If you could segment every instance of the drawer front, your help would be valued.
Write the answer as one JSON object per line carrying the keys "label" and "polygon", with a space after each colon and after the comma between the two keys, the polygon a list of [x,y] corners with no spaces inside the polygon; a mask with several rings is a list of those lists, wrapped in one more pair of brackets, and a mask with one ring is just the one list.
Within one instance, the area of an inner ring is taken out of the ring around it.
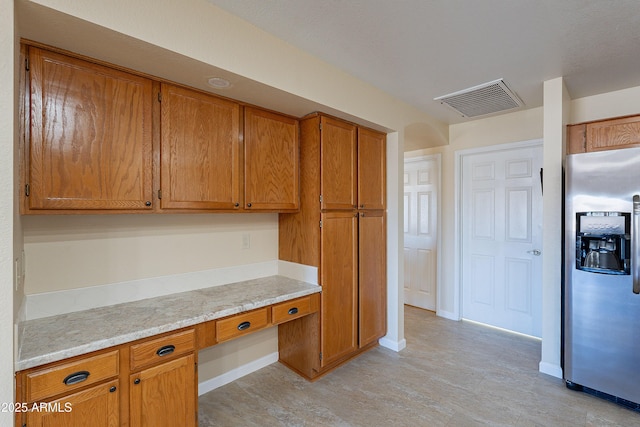
{"label": "drawer front", "polygon": [[132,345],[130,351],[130,362],[131,370],[135,370],[145,366],[171,359],[176,356],[182,355],[195,350],[195,330],[191,329],[185,331],[159,338]]}
{"label": "drawer front", "polygon": [[311,313],[311,295],[306,297],[300,298],[275,305],[272,308],[272,321],[274,324],[278,324],[304,316]]}
{"label": "drawer front", "polygon": [[89,357],[73,362],[53,367],[31,372],[26,374],[26,399],[30,402],[38,401],[58,394],[72,391],[88,385],[93,384],[118,375],[119,374],[118,355],[118,351],[115,350],[111,352],[95,356]]}
{"label": "drawer front", "polygon": [[225,319],[217,321],[216,326],[216,334],[218,342],[220,342],[243,335],[250,333],[263,328],[269,325],[269,315],[268,308],[261,309],[241,314]]}

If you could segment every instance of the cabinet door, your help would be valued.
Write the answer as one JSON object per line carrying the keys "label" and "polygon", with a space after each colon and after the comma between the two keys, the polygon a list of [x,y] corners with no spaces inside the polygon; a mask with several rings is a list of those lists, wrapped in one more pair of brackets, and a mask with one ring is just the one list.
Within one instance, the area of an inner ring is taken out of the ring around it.
{"label": "cabinet door", "polygon": [[386,225],[384,213],[380,211],[367,212],[360,212],[359,227],[359,346],[363,347],[386,335]]}
{"label": "cabinet door", "polygon": [[354,209],[357,205],[357,149],[357,127],[348,123],[322,116],[321,121],[321,185],[322,209]]}
{"label": "cabinet door", "polygon": [[596,122],[586,124],[586,151],[589,152],[631,147],[640,145],[640,116],[627,117]]}
{"label": "cabinet door", "polygon": [[245,107],[244,155],[245,171],[245,208],[254,210],[258,209],[279,210],[294,210],[299,208],[299,152],[298,121],[294,119],[253,108]]}
{"label": "cabinet door", "polygon": [[28,181],[30,189],[28,205],[31,209],[151,209],[152,193],[152,82],[148,79],[30,46],[30,118],[29,172]]}
{"label": "cabinet door", "polygon": [[384,209],[386,202],[386,138],[385,134],[366,129],[358,128],[358,207],[361,209]]}
{"label": "cabinet door", "polygon": [[120,426],[119,411],[119,400],[118,379],[110,382],[101,384],[47,403],[38,404],[38,410],[28,412],[26,416],[26,425],[30,427],[45,427],[49,426],[64,427],[86,426],[97,427],[116,427]]}
{"label": "cabinet door", "polygon": [[199,92],[167,84],[162,84],[161,119],[161,208],[166,209],[234,209],[240,207],[240,179],[239,104]]}
{"label": "cabinet door", "polygon": [[326,366],[354,352],[357,348],[358,295],[357,290],[358,258],[357,247],[358,219],[356,213],[348,212],[330,212],[322,214],[321,247],[321,274],[320,281],[322,286],[321,321],[321,347],[322,357],[321,366]]}
{"label": "cabinet door", "polygon": [[195,358],[194,354],[189,355],[152,367],[130,376],[130,419],[132,427],[156,427],[195,426],[197,421],[196,416],[196,391]]}

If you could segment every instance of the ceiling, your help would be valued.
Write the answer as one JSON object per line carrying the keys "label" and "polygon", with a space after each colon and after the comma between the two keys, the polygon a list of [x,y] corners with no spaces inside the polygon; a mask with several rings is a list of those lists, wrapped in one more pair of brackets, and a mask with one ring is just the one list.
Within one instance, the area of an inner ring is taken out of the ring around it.
{"label": "ceiling", "polygon": [[640,0],[302,0],[207,0],[212,3],[303,50],[387,92],[438,119],[451,124],[467,120],[439,103],[434,98],[501,78],[523,100],[525,109],[543,106],[543,81],[563,76],[572,99],[623,89],[640,85]]}

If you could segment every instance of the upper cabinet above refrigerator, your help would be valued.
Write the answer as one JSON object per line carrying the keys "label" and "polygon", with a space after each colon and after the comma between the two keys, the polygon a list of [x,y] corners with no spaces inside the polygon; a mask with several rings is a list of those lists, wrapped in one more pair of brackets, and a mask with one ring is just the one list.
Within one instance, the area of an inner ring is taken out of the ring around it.
{"label": "upper cabinet above refrigerator", "polygon": [[598,121],[568,125],[567,128],[567,154],[571,154],[589,152],[600,151],[640,146],[640,115],[622,117]]}

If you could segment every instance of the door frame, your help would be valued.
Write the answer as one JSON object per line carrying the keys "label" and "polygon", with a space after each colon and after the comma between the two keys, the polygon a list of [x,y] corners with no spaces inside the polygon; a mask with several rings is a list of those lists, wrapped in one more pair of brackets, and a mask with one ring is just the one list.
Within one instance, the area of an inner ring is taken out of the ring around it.
{"label": "door frame", "polygon": [[[423,161],[435,160],[438,170],[438,193],[436,199],[437,207],[436,212],[437,216],[436,231],[437,235],[436,244],[437,257],[436,262],[436,315],[441,316],[441,308],[440,297],[442,293],[441,290],[441,279],[442,247],[442,169],[442,157],[441,153],[433,153],[435,154],[404,158],[403,167],[403,177],[404,175],[404,166],[408,163],[415,163]],[[404,304],[404,283],[401,284],[403,302]],[[404,194],[404,183],[403,185],[403,196]]]}
{"label": "door frame", "polygon": [[[463,170],[462,166],[464,158],[468,156],[482,153],[503,151],[515,149],[520,149],[538,146],[544,148],[542,138],[502,144],[499,144],[455,151],[454,174],[455,183],[454,186],[454,198],[455,202],[454,209],[454,309],[452,313],[442,313],[443,317],[455,320],[462,320],[462,315],[461,311],[462,305],[462,285],[461,281],[462,273],[462,219],[461,215],[462,197],[462,176]],[[540,302],[544,305],[544,299]]]}

